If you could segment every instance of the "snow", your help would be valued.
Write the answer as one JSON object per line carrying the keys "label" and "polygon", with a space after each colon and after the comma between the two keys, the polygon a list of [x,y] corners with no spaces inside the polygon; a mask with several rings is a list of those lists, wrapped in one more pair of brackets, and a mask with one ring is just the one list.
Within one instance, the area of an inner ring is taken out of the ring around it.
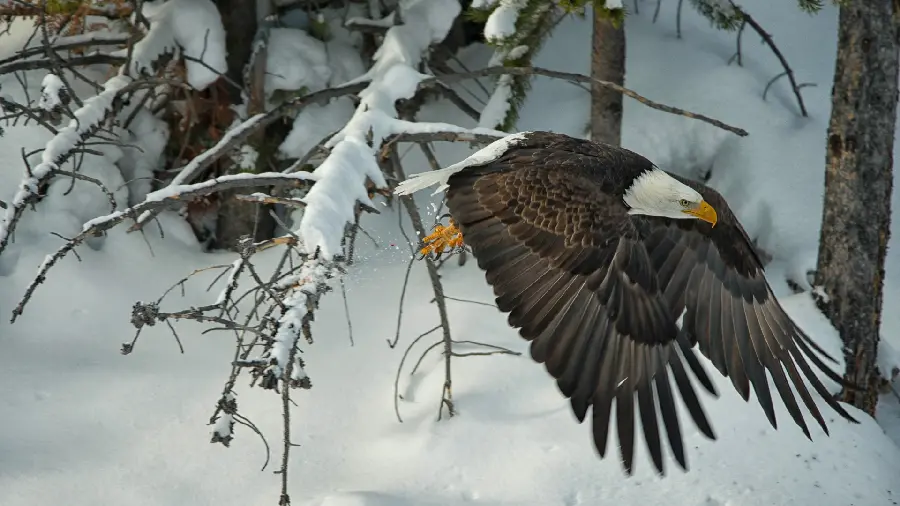
{"label": "snow", "polygon": [[512,76],[506,75],[501,75],[497,80],[495,88],[488,101],[482,110],[479,119],[479,126],[484,127],[491,127],[501,125],[506,117],[511,107],[510,100],[512,97],[512,90],[511,86],[513,81]]}
{"label": "snow", "polygon": [[494,41],[501,41],[509,37],[515,33],[515,27],[520,12],[526,5],[526,0],[499,0],[499,4],[487,19],[484,30],[485,40]]}
{"label": "snow", "polygon": [[[479,127],[494,127],[503,123],[511,107],[513,75],[500,75],[497,79],[489,99],[482,109],[479,119]],[[488,67],[503,66],[505,60],[514,60],[522,57],[529,49],[527,45],[520,45],[508,50],[501,48],[496,50],[487,65]]]}
{"label": "snow", "polygon": [[39,107],[46,111],[52,111],[63,104],[59,95],[65,86],[62,80],[55,74],[49,73],[44,78],[42,82],[42,92],[39,101]]}
{"label": "snow", "polygon": [[[224,412],[216,419],[213,429],[213,433],[221,439],[227,439],[231,437],[233,433],[234,417],[232,413]],[[227,392],[224,397],[224,401],[227,403],[235,402],[235,395],[231,392]]]}
{"label": "snow", "polygon": [[153,171],[160,167],[164,160],[163,154],[169,135],[168,124],[145,109],[140,109],[127,129],[117,129],[122,141],[122,157],[119,161],[118,166],[126,182],[129,192],[128,205],[135,205],[141,201],[151,189],[152,185]]}
{"label": "snow", "polygon": [[291,131],[279,147],[279,152],[282,156],[290,158],[300,158],[310,151],[326,136],[340,130],[352,116],[355,110],[352,100],[347,97],[342,97],[323,104],[311,104],[300,111],[295,118]]}
{"label": "snow", "polygon": [[[302,347],[305,366],[294,373],[308,375],[315,386],[294,394],[290,487],[293,504],[301,506],[394,506],[674,504],[690,506],[889,505],[897,502],[900,467],[900,405],[890,393],[882,398],[877,423],[857,411],[862,423],[852,426],[825,412],[832,436],[813,429],[813,443],[804,438],[779,402],[775,405],[782,427],[773,431],[753,399],[747,404],[714,372],[721,396],[701,398],[720,440],[707,442],[688,422],[684,427],[691,471],[654,476],[645,449],[638,450],[636,476],[626,480],[614,455],[600,460],[591,449],[588,424],[578,426],[549,376],[527,357],[528,348],[494,307],[458,301],[491,302],[491,291],[472,260],[463,268],[450,261],[442,269],[453,337],[480,340],[525,354],[453,359],[453,392],[458,414],[450,420],[435,421],[444,374],[438,351],[426,357],[415,374],[400,373],[402,424],[393,413],[391,393],[404,348],[438,321],[427,273],[419,262],[412,269],[398,348],[390,349],[383,340],[394,335],[401,282],[410,253],[397,225],[400,205],[363,218],[362,226],[379,244],[360,235],[355,263],[345,281],[356,343],[351,348],[341,294],[324,295],[312,326],[316,344]],[[51,271],[25,315],[13,326],[0,318],[0,383],[15,386],[0,390],[0,502],[3,506],[127,504],[133,506],[197,504],[276,505],[280,480],[273,463],[260,473],[266,450],[255,434],[224,412],[207,426],[218,399],[240,402],[241,410],[267,437],[277,461],[281,435],[278,396],[238,382],[231,393],[222,391],[234,352],[232,337],[193,323],[177,323],[186,352],[181,356],[165,324],[146,329],[138,350],[123,358],[118,347],[135,333],[128,319],[135,300],[152,300],[194,268],[235,262],[233,253],[202,254],[187,225],[170,212],[158,216],[167,234],[129,234],[114,228],[97,250],[82,250],[80,262],[68,258]],[[734,48],[733,34],[719,33],[691,9],[682,10],[683,39],[674,38],[675,2],[663,2],[656,25],[648,8],[628,19],[628,86],[654,100],[704,113],[747,129],[751,136],[742,139],[692,120],[668,115],[625,99],[623,143],[670,170],[694,175],[712,168],[711,184],[722,191],[747,229],[774,257],[767,274],[790,315],[829,352],[839,352],[840,340],[806,294],[791,295],[785,279],[804,283],[806,270],[814,266],[821,211],[824,155],[835,42],[836,9],[812,17],[779,0],[761,0],[754,16],[776,39],[801,80],[819,83],[803,90],[811,118],[799,119],[790,89],[780,80],[763,102],[760,91],[781,66],[763,45],[745,43],[744,67],[725,65]],[[0,311],[10,311],[48,254],[61,242],[47,232],[65,234],[109,210],[104,198],[85,185],[82,197],[64,196],[70,182],[62,180],[17,230],[15,247],[0,255]],[[586,91],[569,83],[537,78],[516,127],[582,135],[588,112]],[[313,209],[342,208],[347,203],[324,199],[354,191],[372,159],[372,151],[347,132],[319,180],[331,185]],[[587,73],[591,20],[566,19],[536,57],[535,66]],[[39,126],[6,125],[0,159],[5,167],[23,167],[18,150],[41,147],[53,137]],[[212,303],[228,278],[206,291],[216,273],[210,273],[164,304],[163,311]],[[900,249],[894,232],[886,270],[885,308],[900,305]],[[470,126],[475,122],[444,102],[424,107],[422,120]],[[887,310],[883,318],[883,349],[900,347],[900,312]],[[441,165],[449,167],[473,153],[467,145],[434,144]],[[0,170],[0,200],[13,201],[22,172]],[[460,54],[467,67],[481,68],[493,51],[474,46]],[[429,171],[425,158],[414,149],[402,159],[408,173]],[[116,164],[107,156],[89,158],[83,168],[108,171]],[[415,195],[428,223],[439,196]],[[213,432],[234,437],[229,448],[208,444]],[[279,251],[253,257],[261,264],[278,262]],[[411,363],[432,343],[424,340],[409,353]],[[886,368],[897,354],[883,353]]]}
{"label": "snow", "polygon": [[240,148],[239,152],[235,160],[237,167],[243,172],[249,171],[251,172],[255,170],[259,154],[257,150],[248,144],[244,144]]}
{"label": "snow", "polygon": [[325,88],[331,77],[332,71],[330,66],[325,44],[309,35],[303,30],[287,28],[272,28],[269,33],[267,48],[267,72],[265,78],[265,88],[267,93],[277,90],[298,90],[305,88],[312,92]]}
{"label": "snow", "polygon": [[229,271],[227,279],[222,290],[216,300],[215,304],[223,304],[228,300],[229,294],[235,290],[237,286],[237,278],[244,266],[244,258],[237,258],[232,264]]}
{"label": "snow", "polygon": [[473,0],[471,6],[475,9],[488,9],[492,7],[497,4],[499,0]]}
{"label": "snow", "polygon": [[374,56],[375,63],[360,79],[371,79],[376,76],[380,76],[396,65],[415,67],[422,58],[422,53],[433,43],[442,41],[450,29],[454,20],[461,10],[459,3],[453,0],[412,0],[404,5],[402,17],[404,24],[392,26],[385,34],[384,39]]}
{"label": "snow", "polygon": [[225,45],[225,33],[219,12],[211,0],[155,0],[143,3],[143,14],[150,23],[150,29],[140,41],[134,45],[131,66],[133,71],[140,73],[151,68],[162,55],[179,50],[186,56],[185,63],[188,84],[197,89],[204,89],[215,81],[227,70]]}
{"label": "snow", "polygon": [[[340,85],[364,75],[366,70],[358,51],[350,42],[351,34],[340,24],[341,18],[329,21],[329,30],[336,35],[324,43],[314,39],[301,30],[273,29],[268,42],[268,67],[278,75],[285,73],[294,76],[294,83],[283,89],[300,89],[303,85],[310,91],[316,91],[328,86]],[[317,145],[323,138],[341,129],[352,116],[355,108],[350,97],[340,97],[323,104],[311,104],[305,107],[296,115],[291,132],[279,147],[279,154],[288,158],[301,158]],[[274,80],[273,72],[269,72],[266,78]],[[277,79],[286,80],[282,76]]]}

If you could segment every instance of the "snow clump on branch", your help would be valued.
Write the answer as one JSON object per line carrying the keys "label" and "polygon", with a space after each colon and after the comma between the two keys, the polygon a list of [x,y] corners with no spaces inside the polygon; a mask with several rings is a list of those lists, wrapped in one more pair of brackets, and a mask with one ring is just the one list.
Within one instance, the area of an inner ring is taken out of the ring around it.
{"label": "snow clump on branch", "polygon": [[153,66],[162,55],[180,52],[184,56],[188,84],[197,89],[205,89],[227,71],[225,44],[225,32],[220,15],[215,5],[209,0],[157,0],[144,2],[142,12],[150,23],[150,29],[140,41],[134,45],[131,66],[131,70],[139,74],[146,72],[152,73]]}
{"label": "snow clump on branch", "polygon": [[306,208],[298,227],[299,234],[303,239],[307,253],[311,254],[318,250],[327,259],[331,259],[341,251],[341,242],[346,224],[353,221],[356,202],[369,200],[365,185],[367,177],[378,187],[388,186],[376,161],[376,151],[388,136],[406,131],[416,123],[398,121],[395,102],[400,99],[408,99],[414,96],[421,81],[429,77],[418,72],[416,68],[430,45],[444,39],[462,8],[457,0],[420,0],[401,7],[401,17],[405,24],[392,26],[386,33],[382,44],[374,55],[374,63],[368,72],[356,80],[370,83],[359,95],[361,101],[352,118],[325,146],[332,152],[314,172],[316,182],[304,199]]}

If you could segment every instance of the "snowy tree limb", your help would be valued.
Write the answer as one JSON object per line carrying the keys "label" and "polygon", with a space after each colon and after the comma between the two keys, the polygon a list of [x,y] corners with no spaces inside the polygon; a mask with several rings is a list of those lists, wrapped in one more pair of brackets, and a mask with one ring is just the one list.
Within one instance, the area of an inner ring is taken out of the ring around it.
{"label": "snowy tree limb", "polygon": [[[176,182],[187,180],[221,156],[232,150],[255,130],[278,119],[288,112],[312,103],[363,90],[366,86],[362,83],[351,83],[345,86],[325,90],[305,96],[281,106],[270,112],[260,114],[246,121],[208,151],[195,159],[183,170]],[[84,226],[93,232],[101,232],[128,218],[137,218],[136,228],[160,212],[164,207],[160,202],[177,199],[184,192],[197,192],[203,195],[229,188],[237,188],[251,186],[241,178],[233,180],[219,178],[186,189],[177,184],[154,193],[157,197],[167,195],[159,201],[148,201],[118,214],[100,218]],[[7,243],[15,221],[24,209],[25,203],[32,194],[30,189],[39,179],[47,177],[53,167],[67,158],[66,152],[56,148],[45,152],[43,164],[34,169],[17,196],[6,211],[6,219],[0,223],[0,254]],[[582,83],[594,81],[589,77],[579,74],[560,72],[534,67],[494,67],[472,72],[436,77],[420,76],[412,89],[412,93],[443,83],[469,78],[508,73],[527,75],[539,75]],[[693,113],[654,102],[632,91],[611,83],[601,83],[656,109],[700,120],[740,135],[748,135],[745,131],[700,114]],[[397,125],[400,132],[394,133],[390,131],[393,127],[388,127],[381,137],[389,141],[391,135],[420,136],[421,140],[432,139],[436,132],[415,123],[395,119],[388,125]],[[485,130],[485,134],[451,126],[456,131],[440,132],[439,135],[477,139],[479,135],[499,135]],[[116,81],[103,96],[108,109],[119,93],[130,88],[122,81]],[[65,131],[61,131],[55,139],[66,139],[73,147],[78,140],[71,137],[79,132],[86,131],[73,122]],[[256,185],[275,185],[283,182],[285,177],[299,179],[290,175],[279,174],[270,184],[265,177],[254,179]],[[76,245],[67,245],[58,252],[64,255]],[[46,271],[42,268],[36,281],[38,285]],[[427,131],[405,132],[406,129],[422,129]],[[29,298],[36,285],[32,285],[28,290]],[[21,313],[21,307],[17,307],[14,317]]]}
{"label": "snowy tree limb", "polygon": [[107,81],[99,94],[84,101],[84,105],[73,112],[71,122],[65,127],[56,131],[54,136],[47,144],[41,154],[41,163],[33,167],[27,167],[18,191],[0,221],[0,255],[6,249],[19,221],[28,205],[36,202],[39,197],[38,189],[47,184],[54,175],[58,174],[59,167],[71,159],[73,155],[83,151],[84,142],[107,124],[109,120],[119,113],[127,103],[126,97],[138,90],[162,84],[184,86],[184,84],[164,79],[153,79],[147,78],[137,81],[121,74]]}
{"label": "snowy tree limb", "polygon": [[[290,391],[297,388],[308,389],[313,385],[304,371],[305,364],[298,354],[297,340],[301,334],[311,343],[311,322],[320,297],[330,290],[327,280],[343,271],[340,264],[326,264],[297,250],[295,238],[289,236],[256,244],[247,236],[240,241],[240,258],[231,265],[221,265],[195,271],[179,281],[152,303],[138,302],[133,307],[131,320],[137,331],[132,342],[123,344],[122,353],[132,353],[142,329],[164,321],[180,343],[177,332],[169,320],[188,319],[220,326],[208,330],[224,330],[234,333],[237,340],[230,373],[209,424],[213,426],[210,442],[229,446],[232,440],[235,422],[248,427],[261,437],[266,449],[265,468],[269,460],[269,446],[264,436],[255,425],[239,413],[234,389],[237,378],[242,371],[248,371],[261,388],[277,390],[279,385],[284,425],[282,464],[277,473],[282,474],[282,502],[285,503],[287,463],[286,457],[292,446],[290,435]],[[177,287],[181,287],[200,273],[221,270],[212,284],[227,278],[224,289],[214,304],[171,312],[160,311],[161,302]],[[284,254],[268,280],[263,280],[253,264],[254,255],[274,245],[286,246]],[[255,294],[256,298],[241,324],[239,303]],[[238,297],[237,289],[241,280],[253,280],[253,286]],[[245,340],[247,335],[253,336],[250,341]]]}
{"label": "snowy tree limb", "polygon": [[0,255],[5,250],[11,235],[27,204],[34,201],[39,187],[50,179],[55,171],[72,156],[79,144],[101,127],[110,114],[114,114],[121,104],[120,100],[123,95],[130,91],[131,80],[124,76],[118,76],[106,82],[103,92],[85,101],[84,105],[73,113],[74,117],[68,126],[58,131],[41,154],[41,163],[27,171],[18,190],[0,222]]}
{"label": "snowy tree limb", "polygon": [[34,110],[27,106],[14,102],[0,96],[0,107],[4,111],[8,111],[12,114],[5,115],[2,119],[10,119],[22,116],[27,116],[27,119],[34,121],[42,126],[55,135],[58,134],[58,130],[46,120],[39,115],[39,111]]}
{"label": "snowy tree limb", "polygon": [[[372,87],[372,82],[361,79],[345,85],[312,93],[286,103],[268,112],[254,116],[232,130],[214,146],[193,160],[181,170],[172,183],[176,185],[191,181],[219,158],[230,152],[251,135],[282,117],[294,115],[302,108],[313,103],[319,103],[348,94],[359,93]],[[418,81],[407,95],[411,96],[421,90],[440,88],[457,81],[487,76],[508,74],[515,75],[536,75],[582,83],[590,83],[595,81],[588,76],[580,74],[561,72],[535,67],[492,67],[476,71],[430,77],[416,73]],[[629,89],[608,82],[598,81],[599,85],[612,89],[655,109],[699,120],[742,136],[748,135],[746,131],[701,114],[687,111],[655,102]],[[419,128],[413,123],[405,124],[403,129],[399,128],[400,120],[384,123],[385,117],[378,122],[388,129],[402,130],[406,136],[412,134],[404,130],[411,128]],[[139,230],[159,213],[154,211],[140,217],[131,230]],[[456,127],[460,135],[468,131],[470,135],[491,135],[495,133],[486,128],[479,131],[470,131]],[[326,148],[332,148],[344,139],[341,135],[336,135],[324,143]],[[358,130],[362,125],[352,125]],[[387,125],[398,125],[393,128]]]}
{"label": "snowy tree limb", "polygon": [[143,202],[127,209],[96,218],[84,224],[82,232],[69,240],[52,255],[48,256],[39,268],[37,276],[29,285],[22,299],[13,311],[11,322],[13,324],[23,311],[37,287],[46,280],[46,275],[51,268],[70,252],[90,237],[98,236],[128,219],[134,219],[146,212],[164,208],[172,204],[231,189],[260,186],[299,185],[309,184],[312,180],[309,173],[300,173],[294,174],[271,173],[255,174],[245,173],[221,177],[196,184],[165,188],[149,194]]}
{"label": "snowy tree limb", "polygon": [[[269,111],[252,116],[230,130],[214,145],[193,159],[187,164],[177,171],[176,177],[170,182],[168,186],[177,186],[192,182],[210,166],[218,160],[237,149],[249,138],[273,123],[285,117],[294,116],[305,107],[313,104],[326,102],[332,99],[360,92],[365,88],[366,83],[351,83],[346,85],[327,89],[311,93],[285,103]],[[158,215],[158,211],[152,211],[148,214],[140,216],[130,230],[139,230],[147,223]]]}

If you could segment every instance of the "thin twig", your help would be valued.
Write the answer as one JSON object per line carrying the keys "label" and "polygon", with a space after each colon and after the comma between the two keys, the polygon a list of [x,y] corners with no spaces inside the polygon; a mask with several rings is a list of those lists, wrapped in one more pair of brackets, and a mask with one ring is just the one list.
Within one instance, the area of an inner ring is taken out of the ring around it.
{"label": "thin twig", "polygon": [[740,27],[737,31],[736,40],[736,52],[728,61],[729,66],[732,61],[737,61],[738,66],[742,66],[742,36],[746,26],[746,20],[742,20]]}
{"label": "thin twig", "polygon": [[445,299],[454,301],[463,302],[495,308],[498,307],[494,304],[473,300],[469,299],[459,298],[448,296],[445,295]]}
{"label": "thin twig", "polygon": [[[452,396],[452,378],[451,369],[452,347],[448,313],[443,293],[443,288],[437,268],[431,256],[425,256],[425,261],[434,293],[440,319],[444,345],[445,367],[445,378],[438,413],[438,421],[442,418],[444,406],[446,406],[450,417],[454,416],[455,412]],[[427,234],[417,207],[411,195],[404,195],[399,198],[404,206],[419,237],[423,237]],[[395,177],[404,181],[405,175],[396,148],[391,150],[391,161]]]}
{"label": "thin twig", "polygon": [[402,369],[409,352],[420,340],[441,328],[441,325],[438,325],[421,334],[411,342],[404,352],[399,365],[395,376],[393,401],[395,414],[399,422],[404,423],[399,411],[399,381]]}
{"label": "thin twig", "polygon": [[403,313],[404,302],[406,293],[413,264],[415,260],[415,256],[411,256],[408,262],[402,285],[398,309],[396,329],[394,339],[392,342],[389,338],[387,341],[389,347],[394,348],[397,344],[399,340]]}

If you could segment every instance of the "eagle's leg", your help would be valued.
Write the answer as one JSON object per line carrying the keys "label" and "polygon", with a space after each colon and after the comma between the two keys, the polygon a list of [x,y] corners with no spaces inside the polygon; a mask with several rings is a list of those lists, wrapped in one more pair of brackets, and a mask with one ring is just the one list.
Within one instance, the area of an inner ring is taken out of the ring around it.
{"label": "eagle's leg", "polygon": [[448,227],[440,224],[435,226],[432,233],[424,238],[420,252],[424,257],[432,253],[439,257],[446,251],[460,250],[463,246],[463,237],[455,222],[451,216]]}

